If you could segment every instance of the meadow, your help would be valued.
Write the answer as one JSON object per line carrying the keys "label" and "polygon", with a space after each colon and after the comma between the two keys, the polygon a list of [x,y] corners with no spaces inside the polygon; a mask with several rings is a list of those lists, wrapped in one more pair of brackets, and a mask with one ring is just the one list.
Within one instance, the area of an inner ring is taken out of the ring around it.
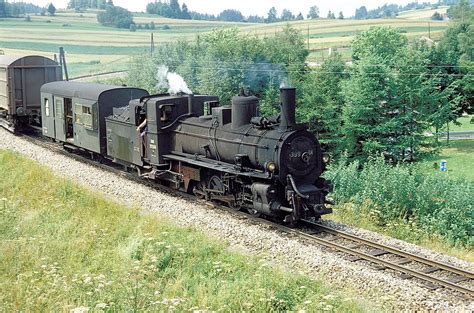
{"label": "meadow", "polygon": [[[137,24],[144,25],[152,22],[157,26],[155,30],[138,29],[135,33],[125,29],[119,29],[101,26],[96,19],[96,12],[88,11],[83,13],[64,11],[52,16],[31,16],[30,22],[23,18],[0,20],[0,49],[7,54],[23,54],[32,53],[52,57],[58,50],[58,46],[64,46],[67,56],[71,77],[95,73],[128,69],[130,58],[150,51],[150,38],[153,31],[155,45],[182,40],[192,40],[196,35],[218,28],[238,27],[244,34],[259,36],[271,36],[281,31],[288,23],[262,24],[181,20],[169,19],[142,13],[136,13],[134,19]],[[338,49],[346,60],[350,60],[350,43],[357,34],[373,26],[391,26],[399,29],[411,39],[431,36],[435,40],[441,37],[448,24],[446,21],[430,21],[429,18],[435,10],[422,10],[402,13],[399,17],[391,19],[363,20],[333,20],[321,19],[290,22],[292,26],[302,32],[310,51],[309,62],[318,62],[327,56],[329,49]],[[447,8],[436,9],[442,14]]]}
{"label": "meadow", "polygon": [[0,150],[0,252],[0,312],[27,311],[92,311],[96,312],[135,311],[250,311],[254,312],[297,311],[358,312],[364,310],[363,302],[335,293],[321,282],[299,274],[292,274],[271,265],[262,259],[230,252],[225,242],[210,238],[193,229],[178,227],[161,217],[140,215],[137,210],[110,201],[93,191],[84,189],[69,181],[53,176],[49,170],[15,153]]}

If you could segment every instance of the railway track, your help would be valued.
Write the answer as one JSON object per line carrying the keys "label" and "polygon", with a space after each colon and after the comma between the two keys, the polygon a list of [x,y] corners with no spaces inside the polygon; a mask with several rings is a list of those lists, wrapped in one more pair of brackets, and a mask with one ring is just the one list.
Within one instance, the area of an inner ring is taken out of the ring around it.
{"label": "railway track", "polygon": [[[468,299],[474,299],[474,273],[454,266],[416,255],[406,251],[370,240],[312,221],[302,221],[301,228],[292,228],[255,216],[214,203],[201,200],[199,201],[216,209],[222,210],[255,224],[262,224],[281,232],[298,238],[312,244],[323,246],[333,251],[343,253],[351,262],[366,261],[376,266],[377,270],[392,270],[401,275],[402,279],[416,279],[426,288],[433,289],[444,288],[455,292]],[[71,157],[78,161],[100,168],[164,192],[196,202],[196,197],[139,177],[133,173],[123,171],[123,167],[108,162],[100,163],[91,159],[84,155],[68,152],[59,145],[41,137],[33,135],[23,135],[28,141],[61,154]]]}

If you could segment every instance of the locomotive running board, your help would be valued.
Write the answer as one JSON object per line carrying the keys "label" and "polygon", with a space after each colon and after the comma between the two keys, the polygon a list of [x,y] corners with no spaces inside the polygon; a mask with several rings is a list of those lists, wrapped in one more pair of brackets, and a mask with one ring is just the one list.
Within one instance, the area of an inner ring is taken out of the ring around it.
{"label": "locomotive running board", "polygon": [[232,164],[227,163],[214,160],[210,159],[200,156],[178,152],[173,152],[171,152],[175,154],[165,155],[164,154],[163,158],[169,160],[177,161],[198,166],[214,170],[225,172],[236,175],[259,178],[264,179],[268,179],[269,175],[266,173],[255,171],[240,171]]}

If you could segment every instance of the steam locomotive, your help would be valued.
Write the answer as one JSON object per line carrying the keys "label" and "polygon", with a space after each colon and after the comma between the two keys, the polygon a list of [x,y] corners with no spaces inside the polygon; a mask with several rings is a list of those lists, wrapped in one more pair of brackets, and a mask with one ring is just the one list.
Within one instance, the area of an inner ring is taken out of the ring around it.
{"label": "steam locomotive", "polygon": [[281,88],[281,113],[279,117],[266,118],[258,115],[258,99],[253,96],[235,96],[230,105],[221,106],[217,97],[206,95],[150,95],[144,90],[136,88],[59,81],[45,84],[41,87],[43,135],[60,142],[70,149],[79,149],[89,152],[98,158],[104,158],[134,170],[141,176],[211,201],[220,202],[231,208],[248,210],[251,214],[262,214],[290,224],[303,219],[315,219],[332,211],[324,205],[329,185],[321,176],[325,166],[321,148],[317,140],[308,130],[306,125],[295,123],[296,90],[292,88]]}
{"label": "steam locomotive", "polygon": [[0,119],[4,119],[7,128],[32,120],[41,127],[42,135],[62,144],[66,149],[86,152],[96,159],[105,159],[136,171],[140,176],[211,201],[219,202],[237,210],[248,210],[251,214],[264,215],[292,225],[302,219],[316,219],[332,211],[325,205],[328,192],[328,182],[320,176],[325,168],[324,158],[319,142],[308,130],[306,125],[296,123],[295,116],[296,91],[293,87],[280,89],[281,111],[280,116],[267,118],[258,115],[258,99],[253,96],[235,96],[230,105],[221,105],[217,97],[206,95],[169,94],[151,95],[143,89],[117,86],[61,81],[57,66],[51,61],[41,58],[23,57],[5,63],[12,69],[13,77],[24,77],[15,68],[26,68],[26,64],[33,64],[30,71],[44,72],[40,85],[6,81],[6,90],[12,89],[2,110],[0,105]]}

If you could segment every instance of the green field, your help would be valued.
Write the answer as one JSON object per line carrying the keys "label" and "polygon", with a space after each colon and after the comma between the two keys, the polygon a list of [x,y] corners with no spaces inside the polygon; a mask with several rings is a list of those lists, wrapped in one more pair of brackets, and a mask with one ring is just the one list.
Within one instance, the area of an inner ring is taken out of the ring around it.
{"label": "green field", "polygon": [[427,172],[433,172],[431,173],[439,172],[439,163],[442,159],[447,161],[447,173],[440,173],[441,180],[444,175],[453,178],[462,178],[474,182],[474,140],[451,140],[449,145],[444,146],[439,154],[431,157],[422,162],[422,166],[426,169]]}
{"label": "green field", "polygon": [[459,125],[452,123],[450,125],[449,130],[453,132],[458,131],[468,131],[473,130],[474,132],[474,116],[470,115],[466,115],[459,118],[457,121],[457,122],[461,124]]}
{"label": "green field", "polygon": [[[72,77],[93,73],[127,69],[131,56],[149,52],[151,31],[142,29],[134,32],[124,29],[104,27],[96,21],[96,12],[79,13],[75,12],[60,12],[55,16],[31,16],[30,23],[23,18],[0,20],[0,48],[7,54],[38,54],[52,57],[57,51],[59,46],[64,46]],[[439,39],[449,23],[445,21],[429,21],[425,16],[431,16],[434,10],[422,10],[400,14],[399,18],[370,20],[332,20],[322,19],[291,22],[292,26],[300,30],[310,49],[309,61],[318,62],[327,55],[329,48],[339,50],[348,61],[350,58],[350,43],[357,34],[374,26],[390,26],[401,29],[411,40],[429,35],[434,39]],[[142,13],[135,14],[134,21],[139,24],[155,22],[154,39],[156,45],[183,40],[193,39],[196,35],[216,28],[237,27],[245,34],[259,36],[271,36],[283,29],[288,23],[262,24],[177,20],[169,19]],[[440,8],[437,12],[445,12],[446,8]],[[170,26],[168,30],[163,29],[164,25]]]}
{"label": "green field", "polygon": [[137,210],[120,205],[63,179],[52,176],[50,171],[15,153],[0,150],[0,252],[0,312],[69,312],[80,308],[94,312],[133,312],[154,311],[158,312],[229,311],[267,312],[282,311],[297,311],[360,312],[362,302],[347,295],[341,296],[318,281],[274,267],[263,260],[229,252],[226,243],[208,237],[193,229],[178,227],[160,217],[140,215]]}

